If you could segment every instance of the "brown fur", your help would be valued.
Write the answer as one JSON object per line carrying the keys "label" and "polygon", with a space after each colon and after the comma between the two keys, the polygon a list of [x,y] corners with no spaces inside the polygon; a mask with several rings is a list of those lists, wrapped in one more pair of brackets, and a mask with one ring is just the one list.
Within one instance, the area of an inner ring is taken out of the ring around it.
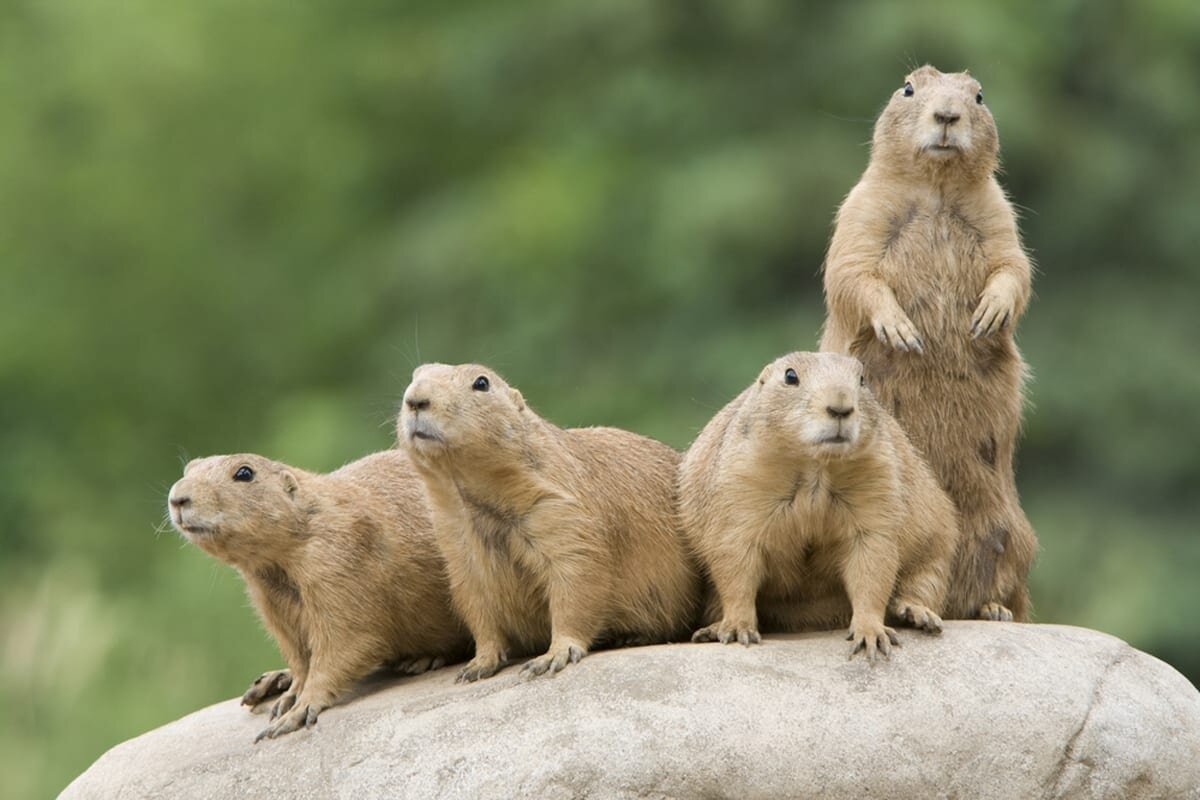
{"label": "brown fur", "polygon": [[[881,403],[892,412],[927,459],[958,508],[961,534],[947,602],[948,618],[1026,619],[1029,605],[1025,580],[1037,547],[1036,537],[1020,506],[1013,471],[1014,445],[1019,432],[1025,367],[1014,341],[1014,329],[1030,298],[1031,266],[1019,239],[1014,212],[995,177],[999,141],[990,111],[975,99],[980,85],[967,74],[943,74],[926,65],[908,76],[914,94],[896,91],[876,124],[869,167],[839,209],[824,271],[828,314],[820,349],[855,355],[865,363],[868,382]],[[929,146],[944,143],[953,147],[939,151]]]}
{"label": "brown fur", "polygon": [[[444,566],[435,545],[421,485],[403,451],[388,451],[365,457],[327,475],[310,473],[252,454],[225,455],[193,460],[170,492],[168,507],[172,522],[183,536],[209,554],[235,567],[244,579],[255,608],[279,646],[290,671],[264,673],[247,691],[244,702],[259,702],[279,690],[286,690],[272,711],[273,724],[259,735],[273,737],[315,722],[320,712],[376,667],[387,663],[409,673],[465,658],[471,648],[466,631],[452,611]],[[234,481],[233,476],[242,465],[254,470],[251,481]]]}
{"label": "brown fur", "polygon": [[[459,676],[466,681],[492,675],[506,663],[510,649],[524,653],[547,651],[524,667],[530,673],[554,672],[583,657],[596,641],[651,643],[686,636],[698,602],[699,578],[678,531],[673,485],[679,457],[674,450],[653,440],[613,428],[561,429],[539,417],[494,371],[482,366],[427,364],[415,370],[397,428],[427,486],[438,542],[447,561],[455,603],[475,638],[476,655]],[[485,389],[472,388],[481,377],[489,383]]]}
{"label": "brown fur", "polygon": [[685,533],[709,570],[721,605],[721,621],[695,632],[695,641],[758,642],[760,620],[764,630],[789,631],[849,625],[853,653],[863,647],[872,661],[877,648],[886,654],[897,639],[885,622],[886,611],[901,621],[937,633],[956,535],[954,507],[899,426],[862,385],[862,365],[854,358],[828,353],[792,353],[765,367],[758,380],[711,419],[684,457],[680,472],[680,507]]}

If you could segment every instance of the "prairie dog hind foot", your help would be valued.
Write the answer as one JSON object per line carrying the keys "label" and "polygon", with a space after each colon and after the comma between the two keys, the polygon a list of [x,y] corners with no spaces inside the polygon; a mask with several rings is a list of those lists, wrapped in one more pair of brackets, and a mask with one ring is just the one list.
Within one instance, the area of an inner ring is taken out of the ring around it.
{"label": "prairie dog hind foot", "polygon": [[978,615],[978,619],[992,621],[1011,622],[1014,618],[1011,610],[997,602],[988,602],[981,607]]}
{"label": "prairie dog hind foot", "polygon": [[263,672],[250,686],[243,695],[241,701],[242,705],[254,707],[273,697],[286,691],[292,686],[292,676],[290,670],[286,669]]}

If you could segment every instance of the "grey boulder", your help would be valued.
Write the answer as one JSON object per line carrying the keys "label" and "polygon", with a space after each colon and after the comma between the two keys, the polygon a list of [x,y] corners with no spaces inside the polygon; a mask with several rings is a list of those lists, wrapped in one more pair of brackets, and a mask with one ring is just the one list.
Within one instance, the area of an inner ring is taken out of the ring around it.
{"label": "grey boulder", "polygon": [[266,720],[229,699],[112,748],[62,792],[63,798],[422,798],[449,797],[844,798],[1115,798],[1200,797],[1200,692],[1170,666],[1103,633],[1063,626],[950,621],[941,637],[901,629],[902,645],[888,661],[846,660],[847,644],[837,632],[769,637],[760,646],[679,644],[597,652],[553,677],[521,679],[515,666],[477,684],[455,685],[455,666],[418,677],[376,682],[351,701],[323,712],[315,728],[252,744]]}

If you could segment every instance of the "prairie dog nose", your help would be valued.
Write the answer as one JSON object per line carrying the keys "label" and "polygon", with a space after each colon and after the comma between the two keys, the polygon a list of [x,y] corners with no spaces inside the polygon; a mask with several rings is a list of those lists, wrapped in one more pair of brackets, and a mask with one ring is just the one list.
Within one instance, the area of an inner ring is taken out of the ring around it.
{"label": "prairie dog nose", "polygon": [[181,508],[188,505],[190,502],[190,497],[185,495],[179,496],[172,494],[169,498],[169,504],[175,508]]}
{"label": "prairie dog nose", "polygon": [[854,413],[854,405],[843,402],[829,405],[826,408],[828,414],[835,419],[845,419]]}
{"label": "prairie dog nose", "polygon": [[962,114],[946,109],[934,112],[934,118],[939,124],[948,125],[952,124],[959,120]]}
{"label": "prairie dog nose", "polygon": [[413,396],[409,396],[405,398],[405,403],[410,410],[417,411],[428,409],[430,405],[429,399]]}

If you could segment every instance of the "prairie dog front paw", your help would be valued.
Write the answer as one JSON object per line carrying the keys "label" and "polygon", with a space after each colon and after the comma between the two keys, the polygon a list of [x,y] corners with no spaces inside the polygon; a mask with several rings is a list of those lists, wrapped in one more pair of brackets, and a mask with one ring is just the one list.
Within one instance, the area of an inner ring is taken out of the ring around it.
{"label": "prairie dog front paw", "polygon": [[871,321],[875,334],[879,341],[903,352],[913,351],[924,354],[924,343],[914,324],[901,309],[896,308],[891,311],[882,313],[873,317]]}
{"label": "prairie dog front paw", "polygon": [[311,727],[316,724],[322,706],[302,702],[297,704],[257,735],[255,739],[256,743],[265,738],[275,738],[300,729]]}
{"label": "prairie dog front paw", "polygon": [[490,677],[506,665],[508,661],[507,654],[502,651],[486,651],[478,654],[462,669],[457,677],[455,682],[471,682]]}
{"label": "prairie dog front paw", "polygon": [[886,658],[890,658],[891,646],[900,646],[900,641],[894,629],[885,626],[881,620],[874,620],[863,622],[852,620],[847,640],[852,642],[848,655],[850,659],[860,651],[864,651],[868,661],[874,664],[878,652]]}
{"label": "prairie dog front paw", "polygon": [[982,293],[972,317],[970,335],[972,339],[989,336],[1010,324],[1014,315],[1016,304],[1014,292],[1009,283],[1000,278],[989,283]]}
{"label": "prairie dog front paw", "polygon": [[522,669],[522,675],[526,677],[541,675],[547,672],[554,674],[560,671],[571,663],[578,663],[587,653],[587,648],[576,642],[567,641],[552,644],[549,650],[543,655],[527,662]]}
{"label": "prairie dog front paw", "polygon": [[732,620],[725,618],[718,623],[697,630],[692,637],[692,642],[709,642],[718,641],[726,644],[734,642],[739,642],[745,646],[761,643],[761,637],[756,627],[756,623],[748,620]]}

